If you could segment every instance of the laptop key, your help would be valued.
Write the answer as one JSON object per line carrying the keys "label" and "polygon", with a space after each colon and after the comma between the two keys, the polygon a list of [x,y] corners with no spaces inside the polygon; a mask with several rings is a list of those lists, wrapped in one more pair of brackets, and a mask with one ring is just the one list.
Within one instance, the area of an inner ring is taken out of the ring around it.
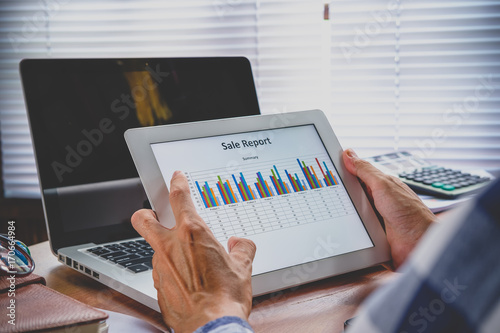
{"label": "laptop key", "polygon": [[138,255],[146,257],[151,256],[154,254],[154,251],[150,250],[151,251],[142,251],[135,253]]}
{"label": "laptop key", "polygon": [[137,264],[139,265],[133,265],[126,268],[128,269],[135,273],[138,273],[149,270],[150,269],[146,266],[142,264]]}
{"label": "laptop key", "polygon": [[105,255],[110,253],[112,252],[107,249],[103,248],[100,248],[102,249],[92,251],[91,253],[92,253],[99,256]]}
{"label": "laptop key", "polygon": [[122,256],[127,255],[127,253],[123,251],[115,251],[117,252],[112,252],[107,254],[101,255],[100,255],[101,257],[106,259],[110,259]]}
{"label": "laptop key", "polygon": [[85,251],[89,252],[94,253],[92,252],[98,251],[103,249],[103,247],[95,247],[93,248],[88,249]]}
{"label": "laptop key", "polygon": [[129,260],[141,258],[141,257],[135,254],[125,254],[127,255],[117,257],[109,258],[107,259],[109,260],[116,263],[119,263],[123,261],[127,261]]}
{"label": "laptop key", "polygon": [[120,243],[120,245],[128,249],[135,248],[141,246],[140,244],[137,244],[133,242],[127,242],[125,243]]}
{"label": "laptop key", "polygon": [[152,258],[153,257],[141,257],[143,258],[139,258],[130,260],[122,261],[118,262],[118,264],[124,267],[127,267],[139,264],[147,264],[145,265],[151,264]]}
{"label": "laptop key", "polygon": [[112,252],[115,252],[124,250],[124,249],[117,246],[111,246],[107,247],[108,250]]}

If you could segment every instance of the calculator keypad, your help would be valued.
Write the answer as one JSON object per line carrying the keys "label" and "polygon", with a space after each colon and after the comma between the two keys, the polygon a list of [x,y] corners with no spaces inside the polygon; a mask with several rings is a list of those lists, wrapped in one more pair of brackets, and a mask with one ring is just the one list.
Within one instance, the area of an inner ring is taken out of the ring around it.
{"label": "calculator keypad", "polygon": [[489,178],[462,172],[461,171],[440,167],[425,167],[427,168],[418,169],[412,172],[405,172],[398,175],[403,181],[407,181],[429,187],[430,188],[439,189],[445,191],[452,191],[465,188],[490,181]]}

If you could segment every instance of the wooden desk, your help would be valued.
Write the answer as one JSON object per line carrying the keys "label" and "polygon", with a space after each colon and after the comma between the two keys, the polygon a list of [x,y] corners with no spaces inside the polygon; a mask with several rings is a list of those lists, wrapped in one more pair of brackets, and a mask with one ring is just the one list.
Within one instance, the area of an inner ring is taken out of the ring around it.
{"label": "wooden desk", "polygon": [[[343,328],[343,322],[353,316],[359,305],[372,290],[394,275],[380,266],[319,281],[295,288],[255,298],[250,323],[256,332],[341,332]],[[48,242],[43,242],[29,247],[35,260],[36,266],[35,273],[46,278],[47,286],[60,292],[92,306],[133,316],[142,319],[163,330],[167,330],[160,314],[136,301],[113,290],[86,276],[60,264],[52,253]]]}

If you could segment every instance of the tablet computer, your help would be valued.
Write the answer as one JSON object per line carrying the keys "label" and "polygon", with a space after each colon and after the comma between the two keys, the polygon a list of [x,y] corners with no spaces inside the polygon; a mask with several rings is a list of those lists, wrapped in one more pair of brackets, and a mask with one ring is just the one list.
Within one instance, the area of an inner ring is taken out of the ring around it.
{"label": "tablet computer", "polygon": [[386,262],[390,259],[389,249],[384,232],[358,180],[345,169],[342,162],[342,149],[325,115],[319,110],[235,118],[220,120],[126,130],[125,138],[148,197],[162,224],[169,228],[175,225],[168,198],[171,175],[177,170],[184,172],[188,180],[193,201],[198,212],[221,243],[227,250],[227,241],[232,235],[252,239],[257,246],[252,275],[253,294],[259,295]]}

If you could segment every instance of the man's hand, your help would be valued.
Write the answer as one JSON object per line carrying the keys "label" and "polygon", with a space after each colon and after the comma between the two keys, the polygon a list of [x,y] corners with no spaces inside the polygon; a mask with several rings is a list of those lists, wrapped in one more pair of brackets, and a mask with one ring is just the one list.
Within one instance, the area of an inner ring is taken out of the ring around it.
{"label": "man's hand", "polygon": [[154,287],[158,290],[158,300],[164,321],[177,332],[192,332],[212,320],[224,316],[237,316],[247,320],[251,310],[252,302],[251,274],[252,264],[256,249],[255,244],[250,240],[234,237],[230,238],[228,242],[229,255],[196,211],[190,196],[187,180],[182,173],[177,171],[171,179],[170,201],[177,225],[172,229],[168,229],[159,224],[154,213],[150,210],[140,210],[133,215],[132,222],[134,227],[154,249],[153,264]]}
{"label": "man's hand", "polygon": [[394,268],[399,267],[405,260],[428,228],[435,220],[435,216],[409,187],[397,178],[383,173],[374,167],[368,162],[357,157],[353,150],[349,149],[343,152],[343,158],[345,166],[350,173],[358,177],[365,187],[367,194],[381,216],[385,225],[388,242],[391,248],[391,252]]}

